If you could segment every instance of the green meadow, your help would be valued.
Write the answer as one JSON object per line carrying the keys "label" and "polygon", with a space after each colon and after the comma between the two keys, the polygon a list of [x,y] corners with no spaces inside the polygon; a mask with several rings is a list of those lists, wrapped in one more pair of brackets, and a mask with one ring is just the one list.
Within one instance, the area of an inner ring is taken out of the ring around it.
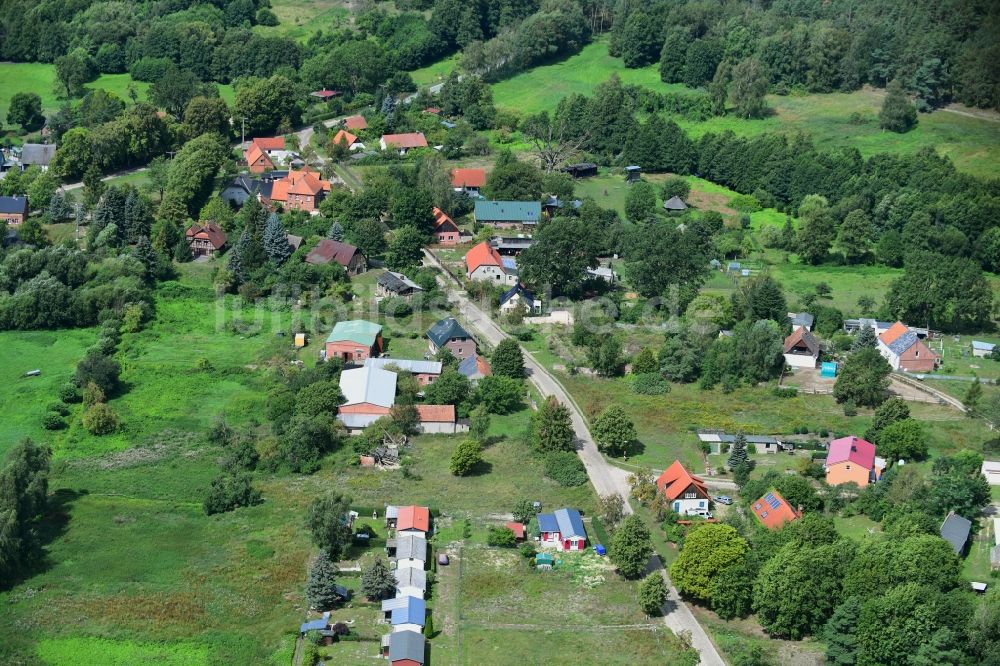
{"label": "green meadow", "polygon": [[[883,95],[882,90],[864,89],[852,93],[808,94],[767,97],[773,113],[765,119],[747,120],[726,116],[698,122],[677,118],[678,123],[696,137],[706,132],[732,131],[740,136],[752,136],[768,132],[791,134],[806,133],[822,148],[856,148],[865,156],[880,152],[911,154],[930,146],[949,156],[959,169],[985,178],[1000,176],[1000,123],[996,120],[968,116],[945,109],[921,115],[916,129],[902,135],[880,130],[877,119]],[[660,93],[688,91],[682,84],[666,84],[660,81],[657,65],[636,69],[626,69],[620,59],[608,56],[606,40],[600,39],[585,47],[580,53],[558,62],[534,68],[493,85],[495,103],[500,108],[525,114],[555,109],[561,98],[572,93],[591,94],[596,86],[615,73],[626,83],[645,87]]]}
{"label": "green meadow", "polygon": [[346,0],[271,0],[270,7],[280,21],[278,26],[256,26],[254,30],[266,35],[289,37],[304,43],[308,37],[318,30],[328,31],[350,26],[350,11]]}

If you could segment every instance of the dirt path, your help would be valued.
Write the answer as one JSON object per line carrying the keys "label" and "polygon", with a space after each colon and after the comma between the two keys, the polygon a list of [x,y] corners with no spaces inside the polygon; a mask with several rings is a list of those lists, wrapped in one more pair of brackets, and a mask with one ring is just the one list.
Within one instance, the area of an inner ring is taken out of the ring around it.
{"label": "dirt path", "polygon": [[[604,496],[618,493],[624,500],[624,513],[633,513],[629,501],[630,489],[626,480],[628,472],[607,462],[594,443],[582,411],[562,384],[540,364],[522,347],[529,378],[543,396],[553,396],[569,408],[578,444],[578,453],[586,469],[591,482],[598,494]],[[724,661],[708,635],[695,618],[690,609],[681,599],[676,589],[670,584],[658,558],[654,558],[650,565],[660,570],[668,583],[668,600],[663,609],[665,624],[676,633],[685,632],[690,635],[692,647],[698,651],[703,666],[726,666]],[[466,324],[494,347],[508,336],[493,321],[491,317],[467,298],[460,284],[430,250],[425,249],[424,253],[428,263],[442,270],[443,274],[438,280],[448,293],[449,300],[457,304],[460,315]]]}

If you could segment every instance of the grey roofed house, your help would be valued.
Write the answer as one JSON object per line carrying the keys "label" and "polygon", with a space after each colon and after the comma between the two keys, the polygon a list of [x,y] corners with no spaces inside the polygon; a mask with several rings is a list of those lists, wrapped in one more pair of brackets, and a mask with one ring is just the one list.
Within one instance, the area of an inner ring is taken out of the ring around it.
{"label": "grey roofed house", "polygon": [[421,534],[405,534],[396,538],[396,559],[413,559],[422,561],[426,561],[427,557],[427,542],[425,536]]}
{"label": "grey roofed house", "polygon": [[404,608],[408,606],[409,602],[409,596],[405,595],[383,600],[381,603],[381,608],[382,612],[390,612],[398,608]]}
{"label": "grey roofed house", "polygon": [[792,324],[793,329],[799,326],[804,326],[809,329],[813,326],[814,320],[814,316],[809,313],[803,312],[798,313],[789,313],[788,316]]}
{"label": "grey roofed house", "polygon": [[407,630],[392,633],[389,638],[389,661],[393,662],[405,660],[423,664],[425,660],[425,639],[422,634],[414,631]]}
{"label": "grey roofed house", "polygon": [[410,567],[400,569],[393,570],[393,572],[396,582],[397,589],[412,587],[426,592],[426,572],[422,569]]}
{"label": "grey roofed house", "polygon": [[663,203],[663,209],[670,211],[685,211],[688,207],[680,197],[674,196]]}
{"label": "grey roofed house", "polygon": [[398,294],[410,294],[420,291],[424,291],[421,287],[401,273],[386,271],[378,277],[377,284],[384,290],[389,293]]}
{"label": "grey roofed house", "polygon": [[394,366],[400,370],[410,372],[414,374],[441,374],[443,369],[441,361],[383,358],[385,357],[375,358],[369,357],[365,362],[365,366],[374,367],[385,369],[389,366]]}
{"label": "grey roofed house", "polygon": [[[244,205],[247,200],[256,194],[262,191],[262,181],[249,175],[242,174],[237,176],[221,191],[220,196],[222,199],[233,205],[240,206]],[[271,184],[268,185],[268,197],[270,194]]]}
{"label": "grey roofed house", "polygon": [[427,335],[430,340],[439,348],[445,346],[449,340],[456,339],[467,339],[472,337],[458,322],[454,317],[448,317],[437,322],[428,330]]}
{"label": "grey roofed house", "polygon": [[971,521],[953,512],[949,512],[940,528],[940,536],[951,544],[955,552],[960,554],[964,549],[968,540],[971,528]]}
{"label": "grey roofed house", "polygon": [[27,216],[28,212],[28,201],[27,197],[21,196],[0,196],[0,214],[19,214]]}
{"label": "grey roofed house", "polygon": [[23,145],[20,158],[23,169],[36,165],[42,167],[47,168],[51,161],[56,151],[56,144],[36,144],[31,143]]}
{"label": "grey roofed house", "polygon": [[493,237],[490,242],[491,246],[501,254],[510,256],[519,254],[522,251],[532,246],[535,242],[531,237]]}
{"label": "grey roofed house", "polygon": [[367,366],[341,371],[340,388],[346,400],[345,404],[367,403],[388,408],[394,405],[397,374],[380,368]]}

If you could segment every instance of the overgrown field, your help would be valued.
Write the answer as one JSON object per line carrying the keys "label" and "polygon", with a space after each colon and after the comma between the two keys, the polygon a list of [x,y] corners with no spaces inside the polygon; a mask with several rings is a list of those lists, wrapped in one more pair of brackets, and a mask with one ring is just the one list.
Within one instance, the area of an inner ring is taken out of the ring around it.
{"label": "overgrown field", "polygon": [[344,0],[271,0],[270,7],[280,21],[278,26],[256,26],[255,30],[265,34],[290,37],[303,42],[318,30],[331,31],[338,28],[348,27],[350,23],[349,3]]}
{"label": "overgrown field", "polygon": [[[745,120],[729,116],[694,122],[678,118],[678,123],[694,135],[730,130],[740,136],[751,136],[767,132],[808,133],[820,148],[856,148],[865,156],[880,152],[914,153],[930,145],[950,157],[959,169],[986,178],[1000,176],[1000,121],[943,110],[920,115],[918,127],[903,135],[880,130],[877,118],[884,92],[880,90],[865,89],[851,93],[807,94],[788,96],[768,95],[768,103],[775,113],[765,119]],[[500,108],[525,113],[554,110],[562,97],[574,93],[589,95],[595,87],[617,72],[623,83],[642,86],[662,93],[688,90],[682,84],[664,84],[659,77],[658,65],[637,69],[626,69],[620,59],[608,56],[606,40],[597,40],[572,57],[522,73],[493,86],[495,103]]]}

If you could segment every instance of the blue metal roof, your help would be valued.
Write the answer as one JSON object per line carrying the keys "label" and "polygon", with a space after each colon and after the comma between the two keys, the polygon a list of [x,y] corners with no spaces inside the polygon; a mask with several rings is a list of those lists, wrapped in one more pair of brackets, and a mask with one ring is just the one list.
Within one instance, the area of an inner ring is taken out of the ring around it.
{"label": "blue metal roof", "polygon": [[976,350],[987,351],[987,352],[991,351],[995,348],[995,344],[982,341],[972,340],[972,348]]}
{"label": "blue metal roof", "polygon": [[556,532],[559,530],[557,521],[554,514],[538,514],[537,518],[540,532]]}
{"label": "blue metal roof", "polygon": [[318,619],[303,623],[300,626],[300,632],[304,633],[311,630],[321,630],[326,628],[328,624],[328,619]]}
{"label": "blue metal roof", "polygon": [[564,508],[558,510],[551,514],[539,514],[537,518],[540,531],[545,532],[559,532],[563,538],[578,536],[577,537],[587,538],[580,513],[576,509],[568,508]]}
{"label": "blue metal roof", "polygon": [[530,224],[537,224],[541,217],[541,202],[507,201],[494,201],[480,200],[475,202],[475,209],[474,213],[477,220],[486,221],[512,222]]}
{"label": "blue metal roof", "polygon": [[393,625],[406,624],[416,624],[422,626],[424,625],[426,613],[426,605],[424,600],[410,596],[405,596],[405,606],[394,608],[391,613],[391,622]]}

